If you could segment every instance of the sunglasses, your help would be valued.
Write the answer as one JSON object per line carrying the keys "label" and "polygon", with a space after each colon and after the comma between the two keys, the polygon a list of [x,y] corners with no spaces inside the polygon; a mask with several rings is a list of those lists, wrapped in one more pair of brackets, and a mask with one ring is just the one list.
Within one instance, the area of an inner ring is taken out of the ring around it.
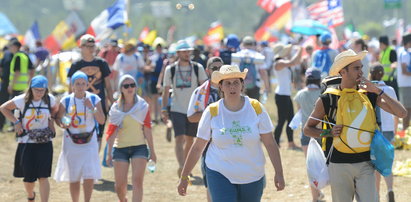
{"label": "sunglasses", "polygon": [[95,48],[95,45],[83,45],[83,47],[90,48]]}
{"label": "sunglasses", "polygon": [[213,71],[219,71],[219,70],[221,66],[212,66],[210,69]]}
{"label": "sunglasses", "polygon": [[130,84],[127,84],[121,85],[126,89],[130,88],[128,87],[135,88],[136,86],[136,84],[134,83]]}

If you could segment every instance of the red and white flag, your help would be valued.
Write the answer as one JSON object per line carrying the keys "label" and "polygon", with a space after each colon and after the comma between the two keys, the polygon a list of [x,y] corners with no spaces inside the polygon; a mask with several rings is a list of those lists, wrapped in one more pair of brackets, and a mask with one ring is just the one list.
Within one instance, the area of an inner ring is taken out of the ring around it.
{"label": "red and white flag", "polygon": [[292,0],[258,0],[257,3],[258,7],[259,6],[269,13],[271,13],[276,7],[280,7],[284,4],[289,2]]}
{"label": "red and white flag", "polygon": [[321,1],[313,4],[308,7],[309,14],[312,19],[320,21],[321,23],[330,27],[335,27],[343,24],[344,22],[344,15],[343,11],[342,2],[341,0],[323,0]]}
{"label": "red and white flag", "polygon": [[146,38],[150,31],[149,27],[145,26],[147,27],[144,27],[139,36],[139,41],[142,41]]}

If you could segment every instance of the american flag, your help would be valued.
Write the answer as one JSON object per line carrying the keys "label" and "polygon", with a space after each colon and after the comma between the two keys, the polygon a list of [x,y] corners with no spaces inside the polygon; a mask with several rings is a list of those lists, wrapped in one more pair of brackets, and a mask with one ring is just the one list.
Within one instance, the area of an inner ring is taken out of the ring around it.
{"label": "american flag", "polygon": [[330,27],[335,27],[343,24],[344,22],[344,15],[342,5],[342,1],[340,0],[323,0],[309,6],[307,9],[309,12],[309,14],[312,19],[317,20],[326,25]]}

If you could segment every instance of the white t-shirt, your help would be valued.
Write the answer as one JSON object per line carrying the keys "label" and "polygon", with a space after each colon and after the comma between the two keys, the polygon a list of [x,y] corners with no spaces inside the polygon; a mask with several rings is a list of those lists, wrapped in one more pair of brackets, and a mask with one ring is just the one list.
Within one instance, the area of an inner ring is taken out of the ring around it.
{"label": "white t-shirt", "polygon": [[[29,104],[29,107],[26,112],[22,119],[22,125],[25,131],[35,129],[43,129],[48,127],[48,121],[51,115],[47,105],[44,101],[40,100],[41,101],[34,101]],[[25,99],[24,101],[25,94],[17,96],[12,99],[13,102],[16,106],[20,113],[23,113],[25,105]],[[17,141],[20,143],[36,143],[36,141],[29,139],[28,135],[18,138]],[[50,107],[52,108],[56,106],[56,101],[53,95],[49,94],[50,98]],[[18,118],[20,117],[15,117]]]}
{"label": "white t-shirt", "polygon": [[119,77],[124,76],[122,75],[128,74],[136,78],[139,71],[142,72],[144,67],[144,62],[143,58],[139,53],[135,53],[131,55],[127,55],[123,53],[122,53],[117,56],[115,61],[113,65],[113,69],[117,71],[119,71]]}
{"label": "white t-shirt", "polygon": [[[382,109],[380,110],[381,124],[381,131],[394,131],[394,115],[385,111]],[[387,86],[384,81],[380,81],[379,80],[378,85],[387,95],[396,100],[398,100],[398,99],[394,90],[391,86]]]}
{"label": "white t-shirt", "polygon": [[198,82],[207,80],[207,76],[203,67],[201,64],[197,63],[198,65],[198,80],[194,71],[194,67],[190,66],[185,66],[185,67],[177,65],[175,68],[175,72],[173,82],[171,80],[171,65],[167,66],[165,71],[164,78],[164,86],[171,86],[173,91],[172,95],[171,110],[173,112],[178,112],[186,115],[189,104],[189,101],[193,91],[198,87]]}
{"label": "white t-shirt", "polygon": [[[241,60],[244,59],[250,59],[252,58],[256,68],[256,86],[260,87],[261,85],[260,77],[261,78],[259,71],[261,69],[267,69],[267,67],[265,63],[265,56],[258,52],[254,50],[250,49],[243,49],[238,52],[234,53],[232,53],[231,57],[232,57],[231,61],[231,65],[235,65],[240,67]],[[248,74],[251,74],[251,70],[248,70]]]}
{"label": "white t-shirt", "polygon": [[207,167],[222,174],[229,179],[232,184],[244,184],[253,182],[261,179],[264,175],[265,156],[263,152],[260,134],[270,133],[274,128],[268,114],[262,105],[260,105],[263,110],[258,116],[250,103],[249,97],[245,97],[245,103],[242,109],[236,112],[230,111],[224,106],[223,99],[218,100],[218,115],[212,118],[208,106],[203,113],[198,128],[197,137],[208,141],[211,139],[210,145],[207,151],[205,160]]}
{"label": "white t-shirt", "polygon": [[410,55],[407,51],[403,49],[400,54],[398,63],[397,68],[397,79],[398,87],[411,87],[411,76],[405,75],[402,72],[402,68],[401,66],[403,63],[407,65],[410,65]]}
{"label": "white t-shirt", "polygon": [[291,96],[292,77],[292,69],[288,67],[286,67],[280,70],[276,70],[274,67],[274,71],[277,79],[277,86],[275,92],[276,94],[281,95],[286,95]]}

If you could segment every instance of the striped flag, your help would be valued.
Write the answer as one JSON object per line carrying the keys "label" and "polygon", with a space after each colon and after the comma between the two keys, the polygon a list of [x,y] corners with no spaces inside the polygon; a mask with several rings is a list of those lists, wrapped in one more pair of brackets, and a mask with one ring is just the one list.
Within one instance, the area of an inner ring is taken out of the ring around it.
{"label": "striped flag", "polygon": [[40,37],[39,29],[37,21],[36,20],[25,34],[24,39],[24,45],[26,45],[31,49],[29,50],[33,50],[36,48],[36,44],[35,46],[37,40],[41,40],[41,35]]}
{"label": "striped flag", "polygon": [[220,22],[216,21],[211,24],[209,29],[207,33],[203,38],[204,44],[208,46],[211,45],[218,45],[220,42],[224,37],[224,30],[222,25]]}
{"label": "striped flag", "polygon": [[282,6],[282,5],[291,1],[292,0],[258,0],[257,3],[258,7],[259,6],[269,13],[271,13],[277,6],[277,8]]}
{"label": "striped flag", "polygon": [[285,27],[285,26],[291,19],[291,10],[292,6],[291,2],[288,2],[277,8],[273,13],[269,15],[257,30],[254,35],[254,36],[257,41],[270,40],[274,40],[273,36],[274,37],[278,31]]}
{"label": "striped flag", "polygon": [[308,7],[309,14],[312,19],[320,21],[321,23],[330,27],[335,27],[343,24],[344,22],[344,15],[343,11],[342,2],[341,0],[323,0],[321,1],[313,4]]}

